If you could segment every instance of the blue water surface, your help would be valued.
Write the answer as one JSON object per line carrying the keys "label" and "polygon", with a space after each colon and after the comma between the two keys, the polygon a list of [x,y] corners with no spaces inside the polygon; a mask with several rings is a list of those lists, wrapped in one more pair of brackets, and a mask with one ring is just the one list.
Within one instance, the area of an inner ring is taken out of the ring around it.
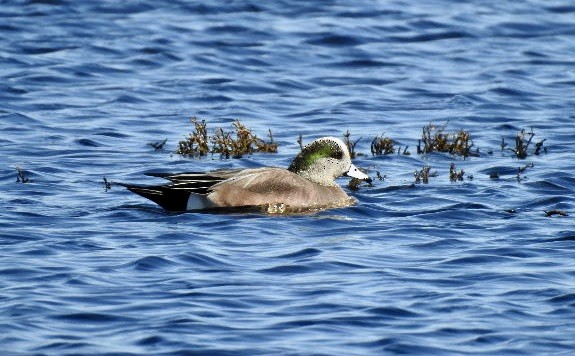
{"label": "blue water surface", "polygon": [[[0,343],[3,355],[185,355],[189,354],[232,355],[370,355],[374,354],[569,355],[575,353],[575,161],[575,6],[569,0],[378,1],[374,0],[274,1],[139,1],[0,0]],[[299,150],[298,135],[306,142],[325,135],[342,136],[348,129],[360,154],[353,163],[368,170],[375,183],[350,192],[360,202],[353,207],[295,216],[270,216],[259,214],[172,214],[118,186],[105,190],[103,180],[155,185],[160,180],[143,175],[150,171],[172,172],[287,165]],[[183,157],[174,153],[178,144],[193,128],[190,117],[206,118],[210,130],[220,127],[231,130],[235,118],[264,138],[270,128],[279,146],[278,154],[255,154],[236,159]],[[416,148],[424,126],[431,123],[469,132],[479,155],[466,158],[445,153],[418,154]],[[370,143],[377,134],[390,137],[411,155],[371,156]],[[518,159],[511,150],[518,131],[535,132],[527,159]],[[428,164],[434,173],[427,184],[415,182],[414,174]],[[464,180],[451,182],[448,175],[451,163],[465,171]],[[147,144],[168,139],[163,149],[155,150]],[[544,150],[534,155],[534,144],[544,139]],[[546,214],[554,209],[570,215]],[[378,171],[386,180],[375,179]]]}

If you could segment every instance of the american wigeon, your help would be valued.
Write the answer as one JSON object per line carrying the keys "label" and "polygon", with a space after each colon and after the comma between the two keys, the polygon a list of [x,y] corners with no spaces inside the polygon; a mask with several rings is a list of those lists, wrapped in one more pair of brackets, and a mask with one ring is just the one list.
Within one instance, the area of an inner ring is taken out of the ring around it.
{"label": "american wigeon", "polygon": [[177,174],[157,173],[149,173],[148,175],[164,178],[172,182],[165,185],[151,186],[142,186],[123,184],[131,191],[153,201],[167,210],[178,211],[218,210],[224,208],[255,208],[270,213],[287,213],[313,211],[336,207],[342,207],[355,204],[356,200],[348,195],[334,180],[343,175],[370,181],[369,177],[352,164],[347,146],[338,138],[324,137],[314,141],[305,147],[294,159],[288,169],[269,167],[239,170],[223,170],[204,173],[181,173]]}

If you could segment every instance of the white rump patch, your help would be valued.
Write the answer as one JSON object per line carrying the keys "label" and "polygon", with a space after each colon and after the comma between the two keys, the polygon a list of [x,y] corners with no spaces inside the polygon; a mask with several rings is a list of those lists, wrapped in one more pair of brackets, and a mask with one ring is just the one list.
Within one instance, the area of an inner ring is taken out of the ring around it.
{"label": "white rump patch", "polygon": [[206,197],[203,195],[191,193],[188,199],[187,204],[186,210],[199,210],[204,209],[208,207]]}

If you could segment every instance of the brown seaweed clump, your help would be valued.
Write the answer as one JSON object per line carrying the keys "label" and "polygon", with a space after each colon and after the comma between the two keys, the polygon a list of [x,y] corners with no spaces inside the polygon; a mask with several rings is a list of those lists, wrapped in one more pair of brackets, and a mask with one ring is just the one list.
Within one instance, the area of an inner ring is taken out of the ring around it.
{"label": "brown seaweed clump", "polygon": [[270,129],[269,132],[270,142],[263,141],[254,134],[238,120],[233,122],[235,133],[235,140],[233,137],[234,132],[226,132],[221,128],[216,129],[215,135],[212,138],[213,147],[211,153],[218,153],[224,157],[240,158],[245,154],[252,154],[255,152],[260,152],[273,153],[277,152],[277,144],[273,142],[273,137]]}
{"label": "brown seaweed clump", "polygon": [[[251,154],[255,152],[260,152],[273,153],[277,152],[277,143],[274,142],[271,130],[269,130],[270,143],[259,138],[238,120],[233,122],[234,130],[231,132],[227,132],[220,127],[216,129],[213,136],[209,137],[207,131],[205,120],[199,121],[195,116],[192,120],[196,129],[185,139],[179,142],[179,148],[175,153],[197,157],[205,156],[209,153],[214,154],[219,154],[223,157],[228,158],[240,158],[245,154]],[[212,145],[210,149],[210,141]]]}
{"label": "brown seaweed clump", "polygon": [[179,146],[176,152],[178,154],[196,157],[205,156],[210,152],[208,145],[208,138],[206,124],[205,120],[200,121],[195,117],[191,120],[194,125],[194,131],[188,135],[187,139],[179,141]]}
{"label": "brown seaweed clump", "polygon": [[415,171],[414,173],[415,183],[422,183],[426,184],[429,183],[429,178],[437,176],[437,172],[430,172],[431,168],[429,165],[425,165],[420,171]]}
{"label": "brown seaweed clump", "polygon": [[350,139],[351,134],[348,129],[344,135],[343,133],[344,138],[344,142],[346,145],[350,154],[350,156],[353,160],[357,155],[357,152],[355,151],[355,147],[360,140],[361,138],[353,142]]}
{"label": "brown seaweed clump", "polygon": [[382,137],[376,136],[373,140],[371,144],[371,151],[372,155],[387,155],[395,153],[394,142],[391,138],[386,137]]}
{"label": "brown seaweed clump", "polygon": [[463,181],[465,172],[462,169],[458,172],[454,163],[451,163],[450,168],[450,181],[454,182],[455,181]]}
{"label": "brown seaweed clump", "polygon": [[355,178],[351,178],[349,182],[348,183],[348,188],[349,186],[350,190],[355,191],[359,190],[359,187],[361,182],[359,179]]}
{"label": "brown seaweed clump", "polygon": [[[446,124],[442,126],[437,126],[430,123],[430,124],[423,127],[422,137],[418,144],[417,151],[418,154],[422,154],[434,152],[447,152],[454,155],[458,155],[463,157],[474,156],[479,156],[478,151],[472,153],[471,148],[473,145],[469,131],[460,130],[454,133],[450,133],[445,131]],[[420,146],[423,142],[423,147]]]}
{"label": "brown seaweed clump", "polygon": [[370,187],[372,187],[375,185],[373,185],[371,180],[367,181],[358,179],[359,178],[351,178],[348,183],[348,188],[353,191],[356,191],[360,189],[360,186],[363,182],[366,186]]}
{"label": "brown seaweed clump", "polygon": [[[513,151],[518,159],[524,159],[528,157],[528,149],[530,145],[535,134],[532,127],[530,131],[526,131],[524,128],[518,132],[515,138],[515,148],[510,148],[511,151]],[[533,152],[534,155],[538,155],[541,153],[541,149],[546,150],[543,146],[543,143],[547,140],[545,139],[535,143],[535,148]],[[502,149],[506,146],[502,138]]]}

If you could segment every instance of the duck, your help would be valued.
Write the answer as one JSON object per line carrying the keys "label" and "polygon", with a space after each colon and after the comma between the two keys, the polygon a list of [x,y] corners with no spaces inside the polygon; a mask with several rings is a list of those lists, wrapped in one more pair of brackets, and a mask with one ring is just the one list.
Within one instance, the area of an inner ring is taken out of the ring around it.
{"label": "duck", "polygon": [[323,137],[313,141],[302,149],[292,161],[288,168],[270,167],[243,169],[219,170],[207,172],[163,173],[148,173],[146,175],[166,179],[169,183],[161,185],[147,186],[128,184],[121,184],[130,191],[154,202],[166,210],[177,212],[202,211],[238,211],[254,209],[272,214],[296,213],[318,211],[333,208],[355,205],[358,201],[349,195],[337,184],[336,179],[344,175],[371,183],[370,177],[352,164],[348,147],[341,139],[334,137]]}

